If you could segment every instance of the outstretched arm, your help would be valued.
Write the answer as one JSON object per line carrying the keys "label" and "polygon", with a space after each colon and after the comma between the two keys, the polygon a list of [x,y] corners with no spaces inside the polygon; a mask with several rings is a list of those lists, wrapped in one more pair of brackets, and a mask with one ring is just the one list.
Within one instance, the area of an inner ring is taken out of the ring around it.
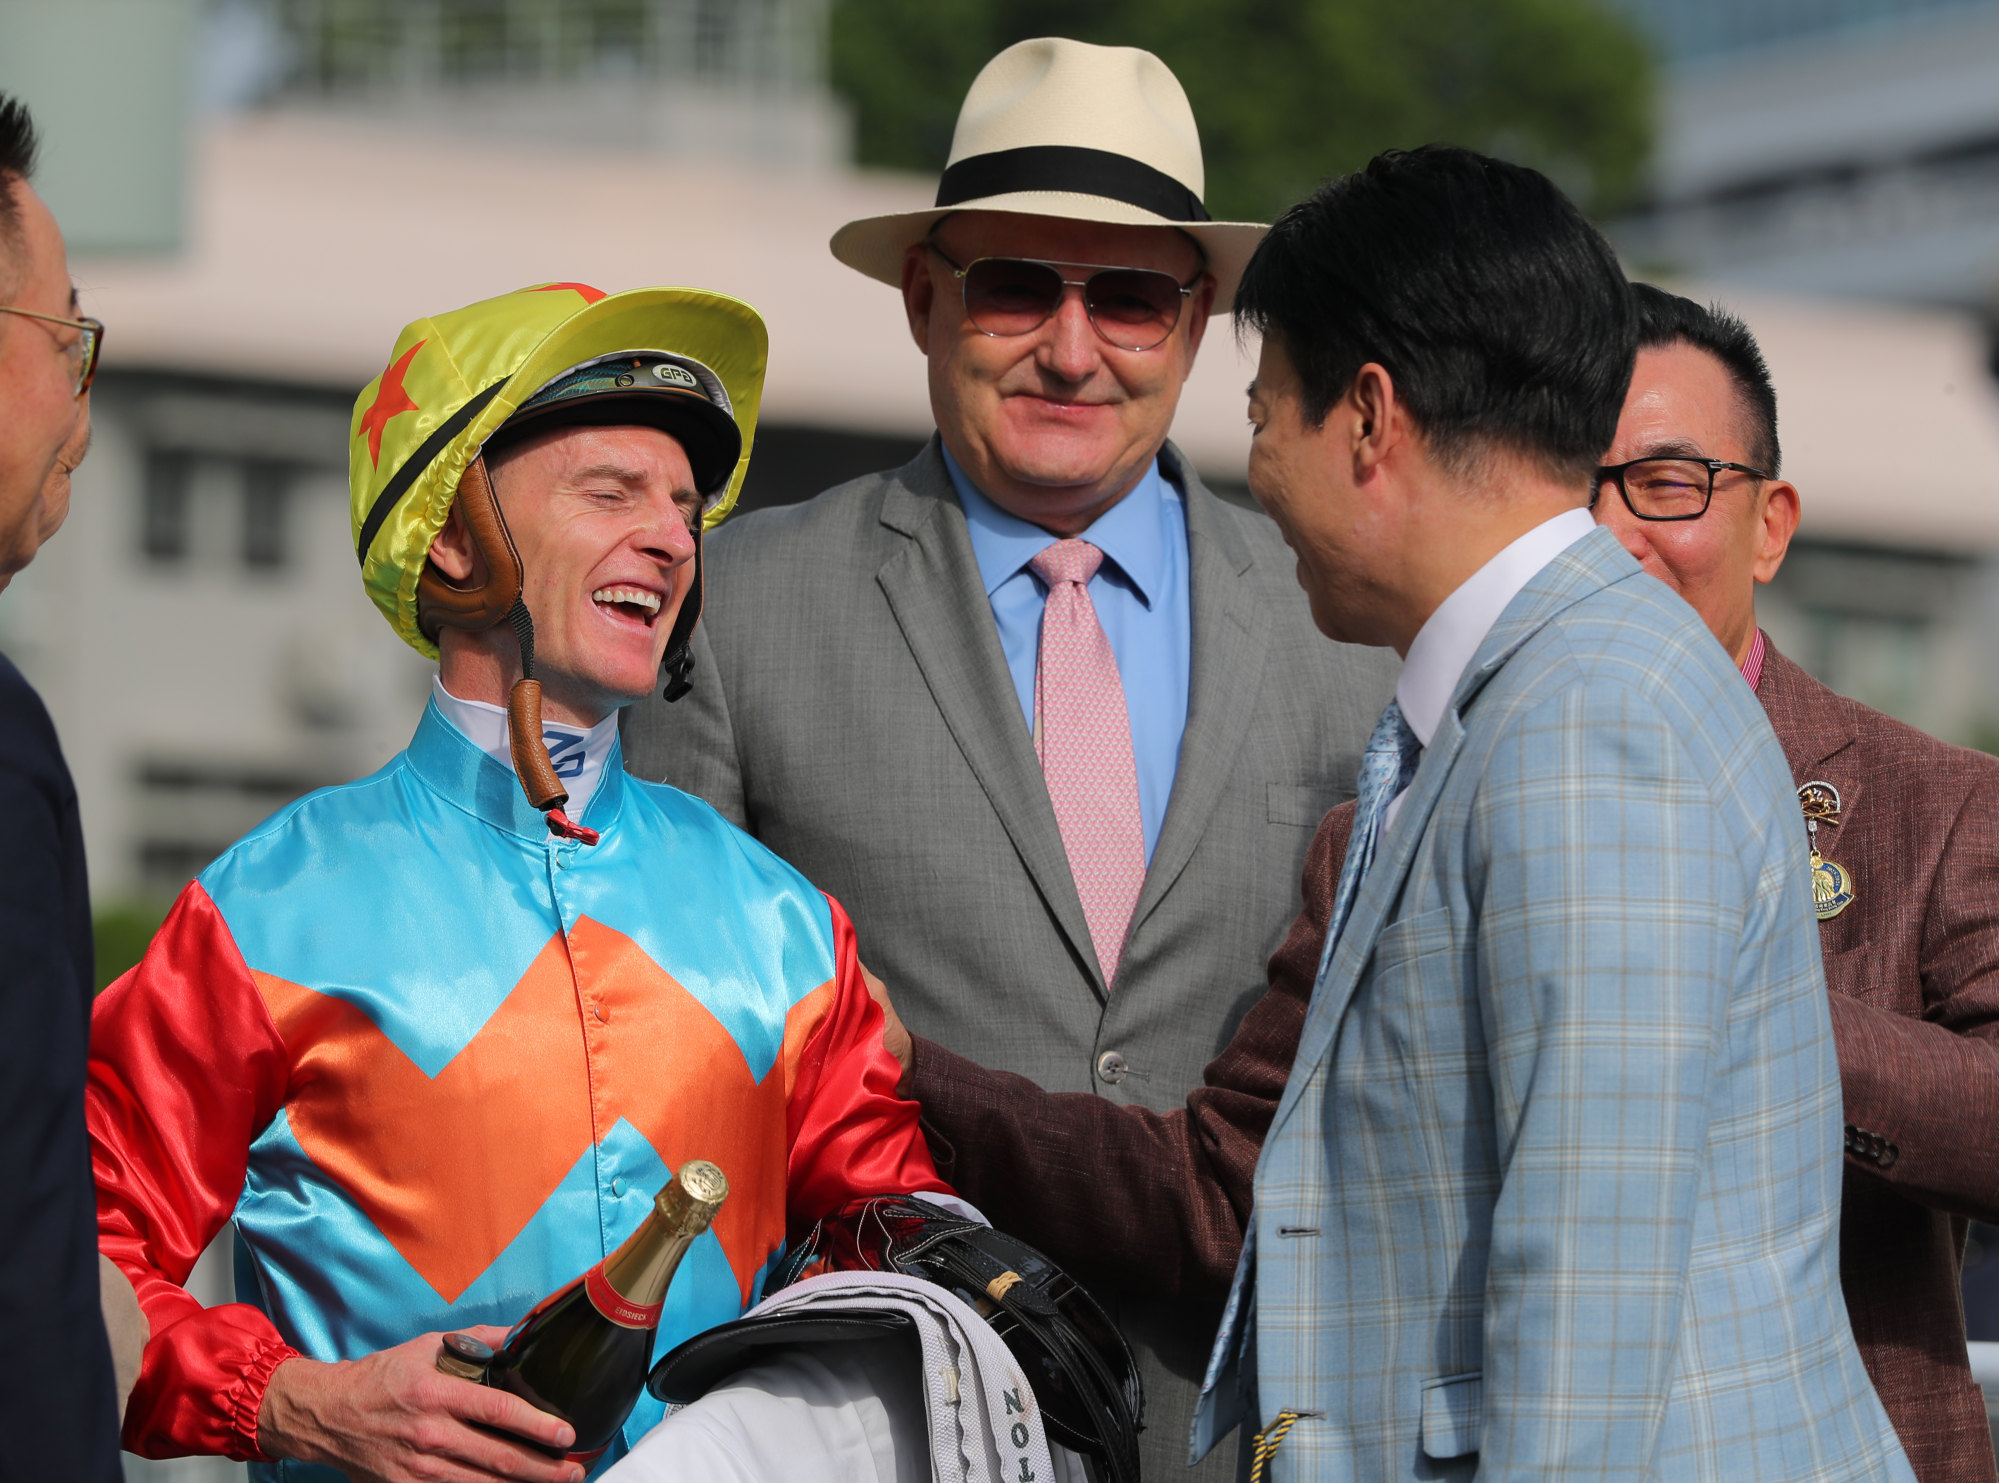
{"label": "outstretched arm", "polygon": [[1055,1094],[1018,1075],[989,1070],[924,1039],[914,1040],[912,1086],[941,1169],[998,1226],[1038,1246],[1080,1277],[1117,1286],[1142,1286],[1163,1294],[1220,1298],[1235,1267],[1259,1149],[1288,1078],[1312,989],[1334,887],[1351,827],[1353,805],[1347,802],[1326,815],[1308,853],[1303,878],[1303,908],[1268,966],[1268,987],[1182,1108],[1163,1115],[1089,1094]]}

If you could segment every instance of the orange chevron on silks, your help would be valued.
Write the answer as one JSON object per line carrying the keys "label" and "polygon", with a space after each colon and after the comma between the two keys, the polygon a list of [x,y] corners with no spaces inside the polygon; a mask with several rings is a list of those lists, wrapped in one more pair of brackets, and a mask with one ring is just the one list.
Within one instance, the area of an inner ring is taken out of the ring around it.
{"label": "orange chevron on silks", "polygon": [[[523,1229],[583,1153],[623,1117],[649,1141],[670,1169],[695,1156],[718,1164],[730,1180],[730,1198],[713,1225],[747,1302],[753,1281],[785,1234],[785,1101],[805,1042],[828,1012],[835,985],[825,982],[791,1007],[779,1062],[759,1082],[721,1022],[627,937],[584,917],[565,941],[554,937],[482,1030],[434,1079],[425,1075],[354,1005],[266,973],[252,974],[293,1066],[286,1104],[292,1135],[318,1168],[341,1187],[446,1303],[454,1302]],[[604,1025],[656,1047],[640,1075],[614,1064],[594,1079],[572,1055],[579,991],[588,1007],[583,1026]],[[516,1124],[499,1161],[468,1161],[460,1132],[491,1100],[536,1108],[534,1118]],[[700,1088],[698,1102],[671,1095],[676,1088]]]}
{"label": "orange chevron on silks", "polygon": [[[702,802],[626,775],[615,746],[582,817],[602,838],[588,849],[550,835],[508,769],[461,735],[432,704],[407,749],[371,778],[306,796],[236,843],[187,888],[140,964],[95,1003],[88,1105],[101,1249],[131,1278],[153,1332],[126,1417],[125,1446],[145,1457],[219,1452],[252,1460],[257,1483],[276,1483],[257,1448],[257,1409],[271,1373],[289,1356],[351,1360],[431,1331],[512,1322],[631,1233],[674,1168],[693,1156],[719,1162],[733,1187],[719,1219],[691,1248],[670,1293],[656,1343],[663,1349],[743,1312],[790,1234],[863,1195],[949,1190],[935,1172],[861,973],[853,929],[835,904]],[[204,1310],[184,1289],[198,1255],[233,1224],[241,1302]],[[645,1398],[600,1466],[607,1466],[663,1414]]]}

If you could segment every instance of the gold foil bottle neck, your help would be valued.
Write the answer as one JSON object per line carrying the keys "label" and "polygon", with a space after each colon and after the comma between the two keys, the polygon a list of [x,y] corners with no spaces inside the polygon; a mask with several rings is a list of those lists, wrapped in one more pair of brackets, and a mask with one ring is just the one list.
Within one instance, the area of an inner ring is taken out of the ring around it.
{"label": "gold foil bottle neck", "polygon": [[696,1159],[686,1161],[656,1198],[655,1209],[668,1228],[691,1237],[707,1230],[729,1191],[728,1180],[719,1167],[709,1161]]}
{"label": "gold foil bottle neck", "polygon": [[728,1180],[717,1166],[705,1160],[688,1160],[655,1198],[653,1212],[603,1265],[603,1277],[617,1294],[641,1308],[661,1303],[677,1268],[688,1247],[708,1228],[728,1194]]}

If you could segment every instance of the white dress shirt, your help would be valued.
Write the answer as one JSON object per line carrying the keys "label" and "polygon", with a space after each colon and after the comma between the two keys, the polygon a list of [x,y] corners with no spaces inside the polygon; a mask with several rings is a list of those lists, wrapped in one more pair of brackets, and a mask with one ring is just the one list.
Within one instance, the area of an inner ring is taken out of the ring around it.
{"label": "white dress shirt", "polygon": [[[1588,509],[1579,507],[1562,513],[1529,530],[1501,550],[1442,601],[1415,636],[1406,655],[1395,693],[1406,721],[1419,742],[1427,748],[1464,673],[1494,625],[1519,592],[1555,558],[1597,527]],[[1389,802],[1383,821],[1384,838],[1398,814],[1406,789]]]}

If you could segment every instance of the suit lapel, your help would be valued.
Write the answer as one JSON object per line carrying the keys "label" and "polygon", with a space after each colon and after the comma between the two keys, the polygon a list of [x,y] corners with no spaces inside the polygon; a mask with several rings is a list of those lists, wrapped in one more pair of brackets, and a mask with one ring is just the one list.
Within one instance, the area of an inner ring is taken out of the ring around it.
{"label": "suit lapel", "polygon": [[1184,491],[1189,553],[1192,645],[1189,684],[1189,709],[1169,804],[1132,922],[1134,934],[1187,865],[1227,785],[1250,728],[1268,644],[1271,620],[1246,576],[1254,562],[1250,550],[1170,442],[1160,456],[1166,473]]}
{"label": "suit lapel", "polygon": [[998,816],[1059,927],[1101,998],[1105,989],[1053,810],[1002,652],[962,514],[934,437],[931,444],[888,484],[881,521],[909,539],[877,570],[877,581],[947,727]]}
{"label": "suit lapel", "polygon": [[1392,907],[1399,898],[1421,841],[1466,734],[1454,707],[1447,710],[1429,746],[1425,748],[1402,805],[1375,860],[1364,877],[1325,978],[1310,1003],[1291,1077],[1270,1128],[1273,1134],[1285,1122],[1307,1079],[1298,1073],[1316,1065],[1329,1048]]}
{"label": "suit lapel", "polygon": [[1849,702],[1820,683],[1769,644],[1765,664],[1757,692],[1798,786],[1810,781],[1830,782],[1839,793],[1841,825],[1820,825],[1819,845],[1823,854],[1836,859],[1841,826],[1856,814],[1865,786],[1865,773],[1853,744],[1857,738]]}

